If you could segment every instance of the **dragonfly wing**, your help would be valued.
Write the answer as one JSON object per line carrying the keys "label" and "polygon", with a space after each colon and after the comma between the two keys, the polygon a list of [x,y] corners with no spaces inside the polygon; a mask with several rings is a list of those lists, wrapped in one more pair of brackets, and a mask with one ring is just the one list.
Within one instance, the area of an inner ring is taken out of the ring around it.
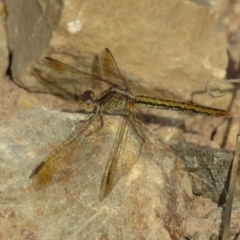
{"label": "dragonfly wing", "polygon": [[[84,90],[80,91],[82,92],[86,90],[96,88],[97,88],[100,84],[103,89],[106,89],[110,87],[116,85],[110,81],[103,78],[99,75],[101,73],[94,74],[90,74],[80,70],[74,68],[69,66],[68,65],[54,59],[47,57],[44,60],[45,65],[53,72],[55,76],[54,77],[59,84],[59,85],[64,84],[68,84],[66,83],[77,85],[84,87]],[[96,59],[95,58],[92,65],[96,65]],[[92,69],[97,67],[96,66],[92,66]],[[50,72],[48,75],[52,76],[51,75]]]}
{"label": "dragonfly wing", "polygon": [[109,80],[121,88],[125,89],[129,89],[129,87],[126,81],[121,74],[119,69],[113,56],[108,48],[105,48],[102,53],[101,60],[102,67],[103,71],[104,78],[108,79]]}
{"label": "dragonfly wing", "polygon": [[[53,93],[64,96],[70,96],[75,95],[73,96],[78,96],[75,84],[68,82],[65,80],[56,78],[52,73],[47,73],[45,70],[44,72],[37,69],[33,69],[33,74],[38,80],[48,91],[48,93]],[[30,89],[33,91],[37,91],[37,89],[33,88]]]}
{"label": "dragonfly wing", "polygon": [[101,119],[99,114],[95,113],[90,119],[79,126],[75,129],[72,133],[65,141],[65,142],[55,149],[40,165],[35,172],[32,177],[32,182],[34,187],[38,189],[43,188],[60,180],[69,175],[79,167],[87,160],[91,157],[92,153],[98,148],[101,142],[100,137],[102,134],[98,130],[102,131],[101,126]]}
{"label": "dragonfly wing", "polygon": [[99,57],[96,55],[94,58],[92,65],[91,70],[92,75],[102,77],[102,75],[101,70]]}
{"label": "dragonfly wing", "polygon": [[[101,69],[99,57],[96,55],[94,58],[91,69],[91,72],[93,76],[97,76],[101,78],[105,78],[104,77],[102,73],[102,69]],[[102,87],[102,82],[100,81],[92,81],[92,85],[91,89],[94,89],[95,94],[100,95],[103,91],[104,93],[103,85]],[[96,91],[97,89],[97,93]]]}
{"label": "dragonfly wing", "polygon": [[101,186],[99,199],[104,199],[111,191],[118,181],[123,176],[132,168],[139,158],[144,140],[144,136],[142,135],[143,131],[141,122],[135,120],[134,116],[130,115],[128,116],[124,116],[121,124],[120,124],[118,132],[115,143],[107,162],[104,173]]}

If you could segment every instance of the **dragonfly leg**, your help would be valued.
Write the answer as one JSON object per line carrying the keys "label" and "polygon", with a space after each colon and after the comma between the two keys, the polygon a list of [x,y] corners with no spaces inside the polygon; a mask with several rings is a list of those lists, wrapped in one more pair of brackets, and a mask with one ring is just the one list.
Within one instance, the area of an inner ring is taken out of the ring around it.
{"label": "dragonfly leg", "polygon": [[141,130],[142,130],[143,126],[143,123],[139,120],[134,117],[134,115],[132,115],[131,117],[130,115],[131,121],[132,126],[136,133],[139,137],[140,138],[141,138],[144,143],[145,141],[145,136],[143,132],[143,131],[139,131],[139,128],[135,126],[139,125],[141,126]]}
{"label": "dragonfly leg", "polygon": [[99,111],[95,114],[98,114],[100,119],[99,123],[100,121],[100,126],[96,128],[98,129],[96,129],[87,135],[85,136],[87,137],[91,136],[94,132],[95,135],[96,133],[101,131],[103,129],[104,123],[103,116],[101,111]]}

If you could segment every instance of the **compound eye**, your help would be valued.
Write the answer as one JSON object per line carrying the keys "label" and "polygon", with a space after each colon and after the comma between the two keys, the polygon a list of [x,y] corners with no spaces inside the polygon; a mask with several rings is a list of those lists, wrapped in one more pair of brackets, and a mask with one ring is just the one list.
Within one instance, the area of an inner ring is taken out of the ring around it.
{"label": "compound eye", "polygon": [[94,102],[94,98],[95,96],[93,91],[89,90],[86,91],[81,95],[79,99],[78,104],[80,107],[82,109],[88,112],[92,112],[94,111],[96,107]]}

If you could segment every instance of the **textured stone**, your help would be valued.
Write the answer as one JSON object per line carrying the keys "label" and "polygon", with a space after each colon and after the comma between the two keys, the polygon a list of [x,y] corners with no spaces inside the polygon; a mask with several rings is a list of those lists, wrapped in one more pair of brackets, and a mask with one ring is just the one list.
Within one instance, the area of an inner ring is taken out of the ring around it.
{"label": "textured stone", "polygon": [[95,238],[112,239],[140,238],[157,239],[178,239],[182,235],[179,223],[192,212],[191,203],[191,194],[190,181],[182,169],[174,170],[178,165],[177,160],[168,147],[156,141],[154,145],[147,139],[140,158],[135,165],[117,184],[111,193],[104,200],[99,201],[99,190],[104,168],[111,149],[111,145],[115,142],[111,133],[116,125],[120,117],[107,115],[105,123],[110,125],[108,133],[101,133],[96,141],[97,150],[90,153],[91,158],[68,177],[42,190],[37,191],[33,189],[29,177],[34,169],[38,166],[43,159],[71,133],[76,124],[81,124],[79,114],[71,114],[48,111],[42,107],[37,107],[1,124],[0,161],[1,177],[0,188],[1,196],[0,200],[1,224],[1,235],[3,239],[11,238],[14,228],[14,239],[21,239],[27,234],[33,238],[50,239],[91,239]]}
{"label": "textured stone", "polygon": [[[180,143],[171,145],[171,147],[175,153],[179,157],[182,164],[190,173],[193,185],[193,192],[195,195],[202,196],[209,198],[216,202],[221,206],[225,203],[226,195],[228,190],[229,180],[229,170],[232,162],[233,156],[233,152],[228,150],[220,149],[213,149],[204,146],[200,146],[196,144],[186,143]],[[235,196],[234,201],[239,202],[240,200],[239,192],[240,190],[240,182],[238,177],[235,184]],[[238,171],[239,173],[240,167],[239,165]]]}
{"label": "textured stone", "polygon": [[[11,70],[14,80],[18,85],[33,91],[54,93],[65,98],[72,98],[82,93],[83,87],[80,80],[78,86],[68,86],[67,80],[60,85],[42,62],[43,57],[48,56],[55,58],[79,69],[89,72],[93,57],[100,54],[104,47],[109,47],[114,56],[121,71],[128,81],[133,94],[140,94],[182,101],[191,101],[207,106],[228,109],[231,93],[216,99],[207,96],[203,85],[210,80],[224,78],[227,62],[225,36],[222,30],[218,12],[225,0],[219,0],[214,6],[205,1],[203,5],[198,1],[162,0],[157,2],[151,1],[139,3],[124,1],[120,3],[113,1],[104,2],[92,1],[85,2],[73,1],[63,1],[29,0],[6,0],[8,15],[7,27],[8,25],[9,44],[13,58]],[[159,121],[166,123],[164,130],[158,132],[164,141],[169,142],[179,136],[183,139],[178,128],[179,126],[187,132],[194,133],[209,133],[206,140],[196,140],[195,142],[206,144],[213,141],[211,137],[211,131],[218,129],[218,136],[214,138],[213,146],[225,146],[222,139],[229,139],[224,128],[219,131],[218,125],[221,125],[222,119],[212,119],[208,117],[191,117],[182,115],[175,118],[176,114],[167,113],[166,119],[164,111],[152,111],[148,118],[154,114],[158,122],[153,127],[157,132],[159,128]],[[234,149],[234,144],[229,144],[228,148]],[[176,127],[174,130],[170,129],[170,125]]]}
{"label": "textured stone", "polygon": [[[115,140],[119,122],[122,117],[118,116],[104,115],[104,129],[98,132],[98,137],[95,142],[88,146],[88,141],[84,141],[79,147],[79,160],[89,154],[89,159],[80,166],[76,166],[76,171],[67,177],[41,190],[37,190],[32,187],[30,176],[36,167],[60,144],[72,133],[73,129],[82,123],[84,115],[48,111],[42,105],[31,110],[27,111],[1,123],[0,128],[0,169],[1,173],[0,184],[0,222],[1,228],[0,233],[1,239],[19,239],[28,237],[46,239],[93,239],[97,238],[104,239],[138,239],[142,238],[149,239],[179,239],[184,236],[192,236],[196,234],[195,228],[204,220],[200,219],[207,214],[205,205],[205,213],[199,213],[199,203],[194,204],[196,197],[192,196],[191,182],[187,171],[182,168],[179,160],[169,147],[158,140],[150,131],[144,130],[146,140],[143,146],[140,158],[128,173],[122,177],[107,197],[99,202],[99,192],[105,166]],[[129,151],[134,151],[138,148],[137,141],[127,142],[130,146]],[[190,229],[188,220],[192,217],[195,221],[194,229]],[[217,223],[216,226],[212,232],[216,233],[219,227]],[[210,234],[209,226],[206,234]],[[201,227],[203,234],[206,230]],[[212,220],[211,225],[217,220]]]}
{"label": "textured stone", "polygon": [[[157,97],[170,97],[166,92],[171,92],[179,100],[191,100],[206,105],[227,108],[230,96],[213,100],[205,94],[204,86],[207,81],[224,78],[227,60],[225,37],[220,25],[217,10],[224,1],[218,1],[218,8],[214,7],[207,0],[203,5],[198,2],[174,0],[167,0],[142,2],[126,1],[120,3],[115,1],[101,2],[92,0],[87,2],[71,1],[64,1],[64,5],[59,1],[18,0],[17,4],[14,0],[6,0],[9,15],[8,22],[9,39],[11,48],[13,52],[13,59],[12,70],[14,79],[19,85],[31,90],[49,92],[68,97],[75,94],[72,90],[59,88],[57,84],[52,86],[47,83],[48,77],[34,73],[33,68],[38,69],[42,74],[47,70],[41,66],[43,56],[51,56],[78,68],[88,71],[94,55],[99,54],[104,47],[109,47],[116,59],[121,70],[130,81],[135,93],[141,93],[150,94]],[[194,97],[190,95],[194,93]]]}
{"label": "textured stone", "polygon": [[[194,240],[197,239],[209,239],[214,236],[215,234],[215,238],[211,238],[212,239],[219,239],[218,237],[221,232],[220,228],[222,223],[221,219],[223,219],[224,209],[225,208],[220,207],[212,210],[209,214],[205,215],[203,219],[199,219],[190,217],[191,218],[186,219],[182,224],[184,231],[184,235]],[[232,218],[230,232],[228,236],[228,239],[236,239],[239,233],[240,229],[240,206],[239,201],[237,204],[233,204],[232,213]],[[200,234],[202,238],[199,237]],[[204,237],[209,236],[206,238]]]}

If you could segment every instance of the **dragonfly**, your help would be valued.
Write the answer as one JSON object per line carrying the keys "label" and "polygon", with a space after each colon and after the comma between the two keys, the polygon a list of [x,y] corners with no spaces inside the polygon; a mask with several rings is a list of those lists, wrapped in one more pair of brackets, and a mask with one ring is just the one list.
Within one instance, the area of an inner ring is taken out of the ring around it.
{"label": "dragonfly", "polygon": [[[108,87],[100,94],[96,97],[93,91],[89,89],[80,95],[78,105],[87,112],[92,113],[88,120],[83,123],[79,123],[68,138],[49,155],[36,169],[31,176],[33,186],[37,189],[41,189],[57,182],[68,176],[77,169],[90,158],[92,153],[97,146],[96,142],[99,129],[104,128],[105,122],[102,116],[106,113],[111,114],[117,114],[121,117],[114,143],[109,154],[104,171],[100,188],[99,199],[104,199],[112,190],[117,183],[134,165],[139,159],[143,145],[146,139],[144,135],[143,126],[141,122],[136,118],[137,114],[142,113],[142,108],[150,108],[165,109],[189,113],[190,114],[198,114],[216,117],[225,117],[230,115],[230,111],[207,107],[194,104],[168,100],[139,95],[133,95],[127,82],[121,73],[113,56],[108,48],[105,48],[102,53],[101,58],[95,57],[93,61],[91,74],[84,72],[54,59],[48,57],[44,58],[45,65],[51,70],[55,77],[63,81],[68,81],[74,84],[79,84],[89,88],[103,84]],[[129,146],[131,143],[128,139],[135,141],[136,149],[132,150]],[[83,142],[89,141],[89,147],[83,147]]]}

